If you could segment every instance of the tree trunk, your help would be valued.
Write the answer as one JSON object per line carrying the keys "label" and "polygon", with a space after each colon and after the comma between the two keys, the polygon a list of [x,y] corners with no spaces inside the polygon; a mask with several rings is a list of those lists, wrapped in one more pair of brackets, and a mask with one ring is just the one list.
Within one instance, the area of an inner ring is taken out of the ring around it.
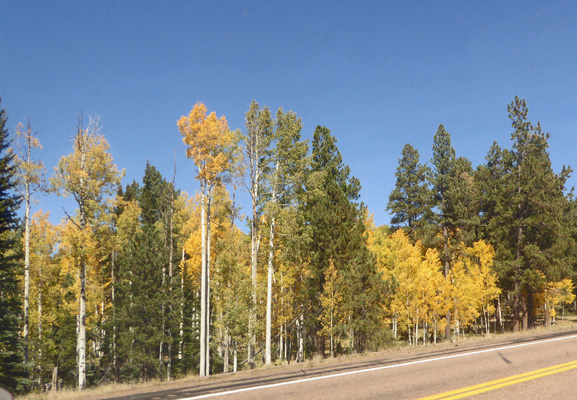
{"label": "tree trunk", "polygon": [[[450,268],[448,256],[448,233],[447,228],[445,225],[443,228],[443,232],[444,248],[443,252],[444,264],[444,271],[445,279],[449,281],[450,275]],[[451,339],[451,311],[447,310],[446,316],[445,339],[446,341]]]}
{"label": "tree trunk", "polygon": [[[274,270],[274,266],[273,262],[274,256],[274,246],[275,224],[275,217],[272,215],[270,228],[269,247],[268,272],[267,277],[267,294],[266,317],[266,339],[265,362],[267,365],[271,364],[272,330],[272,285]],[[273,194],[273,202],[274,200],[274,192]]]}
{"label": "tree trunk", "polygon": [[206,376],[210,375],[210,337],[211,315],[211,302],[210,295],[211,291],[210,280],[210,268],[211,246],[211,228],[210,224],[211,220],[211,189],[209,189],[207,204],[207,217],[206,221],[207,231],[206,240],[207,238],[206,251],[207,252],[206,259],[206,322],[206,351],[205,349],[206,357]]}
{"label": "tree trunk", "polygon": [[117,324],[115,310],[116,312],[115,303],[116,290],[115,271],[115,265],[116,251],[113,250],[111,256],[111,296],[112,318],[113,322],[112,331],[112,352],[113,360],[112,364],[114,371],[115,377],[115,381],[118,381],[117,354],[117,348],[116,344],[117,334]]}
{"label": "tree trunk", "polygon": [[[178,359],[181,360],[183,359],[183,353],[184,331],[184,271],[181,271],[180,294],[180,313],[179,336],[179,344]],[[182,265],[184,265],[185,257],[185,250],[183,246],[182,253],[182,258],[181,256]]]}
{"label": "tree trunk", "polygon": [[225,328],[224,339],[224,347],[223,368],[223,372],[228,374],[229,370],[229,354],[230,350],[229,346],[230,342],[230,339],[228,331],[228,327]]}
{"label": "tree trunk", "polygon": [[199,374],[201,378],[207,375],[206,366],[206,359],[207,327],[206,323],[207,321],[207,278],[206,239],[207,234],[206,231],[206,200],[207,194],[205,181],[201,181],[201,261],[201,289],[200,310],[201,314],[200,319],[200,357]]}
{"label": "tree trunk", "polygon": [[26,181],[25,188],[25,261],[24,270],[25,274],[24,285],[24,305],[23,303],[24,313],[23,317],[24,321],[23,333],[24,345],[24,361],[26,364],[29,360],[29,305],[30,283],[30,184]]}
{"label": "tree trunk", "polygon": [[82,390],[85,388],[86,372],[86,264],[82,256],[81,260],[80,273],[80,291],[79,308],[77,349],[78,353],[78,390]]}
{"label": "tree trunk", "polygon": [[251,267],[252,289],[252,303],[249,318],[249,332],[250,338],[248,348],[248,360],[250,366],[254,368],[255,359],[256,335],[255,329],[256,331],[257,283],[257,268],[258,246],[258,222],[257,207],[258,185],[258,180],[252,184],[252,214],[251,239]]}

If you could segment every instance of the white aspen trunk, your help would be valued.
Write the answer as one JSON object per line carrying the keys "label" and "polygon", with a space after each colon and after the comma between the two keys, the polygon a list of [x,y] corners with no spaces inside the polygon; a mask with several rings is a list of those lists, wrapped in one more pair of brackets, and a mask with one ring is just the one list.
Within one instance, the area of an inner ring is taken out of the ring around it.
{"label": "white aspen trunk", "polygon": [[233,372],[235,372],[236,373],[238,369],[238,359],[237,348],[237,344],[235,340],[234,344],[233,359]]}
{"label": "white aspen trunk", "polygon": [[210,337],[211,315],[211,305],[210,294],[211,290],[210,279],[210,268],[211,246],[211,228],[210,224],[211,218],[211,187],[208,192],[207,207],[207,216],[206,221],[207,231],[206,240],[207,238],[206,251],[206,311],[206,351],[206,376],[210,375]]}
{"label": "white aspen trunk", "polygon": [[207,234],[206,231],[206,181],[201,181],[201,273],[200,314],[200,358],[199,373],[200,377],[206,376],[206,345],[207,341],[206,337],[207,333],[207,316],[207,278],[206,239]]}
{"label": "white aspen trunk", "polygon": [[437,320],[435,316],[434,321],[434,327],[433,336],[435,337],[433,337],[435,345],[437,342]]}
{"label": "white aspen trunk", "polygon": [[254,367],[255,358],[256,336],[256,329],[257,285],[257,268],[258,246],[258,241],[257,237],[258,233],[258,225],[257,204],[256,204],[258,192],[258,180],[253,183],[252,204],[252,211],[253,216],[251,232],[251,268],[252,290],[252,304],[249,319],[249,330],[250,338],[248,348],[248,358],[250,367]]}
{"label": "white aspen trunk", "polygon": [[78,328],[78,338],[77,342],[78,356],[78,390],[82,390],[85,388],[86,370],[86,265],[83,259],[81,263],[80,282],[81,286],[80,290]]}
{"label": "white aspen trunk", "polygon": [[[42,371],[42,363],[39,361],[42,360],[42,349],[43,345],[42,330],[42,289],[41,282],[39,282],[38,292],[37,297],[37,309],[38,313],[37,320],[37,339],[38,347],[37,345],[38,366],[39,370],[38,377],[38,385],[42,384],[41,383]],[[39,267],[39,276],[42,276],[42,271]]]}
{"label": "white aspen trunk", "polygon": [[[179,342],[178,359],[181,360],[183,359],[183,352],[184,330],[184,270],[181,274],[180,289],[180,313],[179,336]],[[185,257],[185,250],[183,247],[182,252],[182,258],[181,256],[182,265],[184,265]]]}
{"label": "white aspen trunk", "polygon": [[[271,357],[272,339],[272,285],[274,270],[273,260],[274,258],[274,246],[275,224],[275,217],[272,215],[270,228],[269,247],[268,272],[267,277],[267,293],[266,316],[266,339],[265,360],[265,364],[269,365],[272,361]],[[273,193],[273,202],[274,200],[275,194]]]}
{"label": "white aspen trunk", "polygon": [[[448,257],[448,233],[447,228],[445,225],[443,228],[443,235],[444,247],[443,251],[444,265],[444,275],[446,280],[449,280],[450,268]],[[451,311],[447,309],[446,317],[445,340],[450,340],[451,336]],[[443,198],[442,203],[442,208],[444,213],[445,207],[445,203]]]}
{"label": "white aspen trunk", "polygon": [[[26,364],[29,360],[29,311],[30,279],[30,184],[26,181],[25,188],[25,263],[24,270],[25,274],[24,291],[24,302],[23,306],[24,310],[23,322],[24,322],[23,332],[24,342],[24,361]],[[30,146],[28,146],[28,161],[29,163],[30,151]]]}
{"label": "white aspen trunk", "polygon": [[301,314],[302,315],[298,317],[296,321],[297,331],[298,349],[296,362],[298,363],[304,361],[304,347],[303,326],[303,320],[302,322],[303,315]]}
{"label": "white aspen trunk", "polygon": [[393,315],[393,338],[396,339],[397,339],[397,316],[395,312]]}
{"label": "white aspen trunk", "polygon": [[415,339],[415,346],[418,346],[419,330],[419,308],[417,307],[416,311],[415,330],[414,341]]}
{"label": "white aspen trunk", "polygon": [[230,343],[230,339],[228,331],[228,327],[225,328],[224,339],[224,347],[223,366],[223,370],[224,374],[229,372],[229,361]]}
{"label": "white aspen trunk", "polygon": [[[331,358],[334,358],[334,345],[333,326],[333,310],[331,307],[330,318],[330,354]],[[334,304],[334,291],[331,295],[332,304]]]}
{"label": "white aspen trunk", "polygon": [[283,355],[284,349],[283,351],[284,339],[284,324],[281,324],[279,328],[279,333],[278,352],[278,359],[283,360]]}
{"label": "white aspen trunk", "polygon": [[[86,278],[87,268],[84,256],[81,256],[80,261],[80,287],[79,306],[78,329],[77,347],[78,355],[78,390],[84,390],[86,382]],[[86,228],[86,219],[83,200],[80,203],[80,211],[81,229],[83,232]],[[82,162],[82,169],[84,169],[84,156]],[[83,186],[82,178],[81,180],[81,186]]]}
{"label": "white aspen trunk", "polygon": [[[113,323],[112,332],[113,330],[112,337],[113,366],[116,373],[117,365],[117,350],[116,345],[117,327],[116,322],[117,324],[115,313],[115,293],[116,289],[115,274],[115,263],[116,253],[117,252],[113,251],[111,257],[111,291],[112,313]],[[115,377],[117,378],[116,374]]]}
{"label": "white aspen trunk", "polygon": [[412,332],[412,328],[410,322],[411,321],[409,307],[409,303],[408,298],[406,302],[407,308],[407,325],[408,339],[409,345],[412,345],[412,338],[411,336]]}

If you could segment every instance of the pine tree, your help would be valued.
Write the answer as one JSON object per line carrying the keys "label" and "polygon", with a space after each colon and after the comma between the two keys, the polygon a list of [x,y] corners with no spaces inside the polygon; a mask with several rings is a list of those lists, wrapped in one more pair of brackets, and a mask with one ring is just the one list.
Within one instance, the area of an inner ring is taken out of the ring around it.
{"label": "pine tree", "polygon": [[429,188],[427,179],[430,169],[425,165],[419,164],[419,153],[411,144],[406,144],[403,149],[395,175],[396,179],[395,187],[389,196],[389,201],[386,208],[393,214],[391,222],[394,226],[405,224],[413,241],[417,241],[418,231],[431,217],[431,192]]}
{"label": "pine tree", "polygon": [[[450,278],[450,255],[449,240],[451,231],[454,226],[454,221],[450,211],[449,194],[452,188],[454,170],[455,166],[455,151],[451,145],[450,135],[441,123],[434,137],[433,150],[433,158],[431,162],[433,166],[433,172],[431,176],[431,183],[433,187],[436,210],[436,219],[442,232],[442,262],[444,269],[445,280]],[[451,315],[449,310],[446,315],[446,325],[445,340],[449,340],[451,336]]]}
{"label": "pine tree", "polygon": [[0,101],[0,327],[0,386],[19,393],[24,390],[26,372],[24,368],[20,345],[20,338],[19,327],[21,312],[21,300],[18,287],[18,267],[19,251],[16,232],[18,221],[16,214],[20,199],[15,193],[16,187],[16,170],[14,164],[14,155],[9,150],[9,141],[6,111],[1,106]]}
{"label": "pine tree", "polygon": [[564,194],[565,185],[571,170],[565,167],[559,175],[553,172],[547,149],[549,134],[543,132],[539,123],[533,125],[528,119],[528,109],[525,101],[517,97],[508,107],[513,129],[511,136],[513,147],[506,155],[503,163],[505,172],[493,199],[495,208],[490,224],[492,241],[497,251],[497,266],[502,283],[512,296],[514,331],[519,330],[522,318],[524,329],[534,326],[535,306],[535,294],[540,291],[545,282],[557,281],[569,276],[568,261],[574,257],[574,239],[569,232],[566,221],[567,200]]}
{"label": "pine tree", "polygon": [[307,226],[309,240],[305,243],[308,269],[305,280],[305,292],[308,304],[308,323],[314,339],[317,352],[324,357],[325,351],[325,339],[319,317],[323,314],[323,306],[318,296],[324,290],[328,268],[333,264],[338,272],[343,275],[343,280],[346,284],[342,306],[349,320],[346,324],[341,326],[341,332],[349,336],[352,351],[363,351],[368,341],[376,320],[374,312],[378,311],[379,307],[367,307],[368,304],[378,304],[382,280],[378,276],[373,256],[366,247],[365,214],[364,206],[358,203],[360,188],[359,180],[349,176],[351,170],[342,163],[342,157],[336,145],[336,140],[327,128],[318,126],[314,132],[312,146],[312,161],[305,186],[306,194],[303,210]]}

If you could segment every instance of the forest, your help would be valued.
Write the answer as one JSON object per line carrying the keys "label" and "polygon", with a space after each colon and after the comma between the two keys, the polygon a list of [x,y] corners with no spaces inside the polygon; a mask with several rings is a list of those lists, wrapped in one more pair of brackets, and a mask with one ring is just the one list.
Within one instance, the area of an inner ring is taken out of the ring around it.
{"label": "forest", "polygon": [[[70,153],[63,156],[50,174],[36,155],[42,145],[30,122],[10,128],[7,111],[0,107],[0,385],[16,393],[70,388],[78,390],[114,382],[166,381],[192,374],[203,376],[272,364],[298,363],[304,360],[382,350],[396,343],[425,346],[466,336],[496,334],[552,325],[560,315],[574,308],[577,255],[577,203],[567,181],[573,171],[568,166],[554,173],[548,150],[549,134],[529,119],[526,101],[517,97],[506,107],[511,123],[510,144],[492,144],[482,165],[476,166],[453,150],[450,135],[441,124],[432,138],[433,159],[422,162],[418,150],[409,143],[402,149],[394,179],[395,188],[381,206],[391,213],[391,226],[375,226],[371,213],[360,199],[361,183],[346,164],[328,127],[317,126],[310,141],[302,139],[302,120],[294,111],[272,110],[253,101],[245,115],[245,128],[235,130],[200,101],[174,124],[174,135],[181,135],[189,164],[190,178],[198,181],[200,190],[192,195],[176,189],[174,176],[164,176],[148,162],[139,182],[121,184],[124,172],[117,168],[97,118],[79,117]],[[33,200],[46,191],[73,199],[77,207],[54,225],[47,210],[31,214]],[[242,210],[236,199],[239,192],[248,193],[250,206]]]}

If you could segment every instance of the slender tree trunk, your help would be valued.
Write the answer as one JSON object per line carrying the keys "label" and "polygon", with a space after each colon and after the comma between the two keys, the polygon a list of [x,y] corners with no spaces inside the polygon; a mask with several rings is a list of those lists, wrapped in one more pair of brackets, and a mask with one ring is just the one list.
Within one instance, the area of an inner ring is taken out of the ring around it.
{"label": "slender tree trunk", "polygon": [[258,242],[258,217],[257,210],[258,188],[258,179],[254,179],[252,186],[252,214],[251,239],[251,267],[252,289],[252,305],[250,310],[249,323],[249,330],[250,338],[248,348],[248,358],[250,367],[254,367],[255,359],[256,335],[257,291],[257,276]]}
{"label": "slender tree trunk", "polygon": [[30,184],[26,181],[25,188],[25,261],[24,270],[25,274],[24,285],[24,317],[23,315],[24,323],[23,331],[24,341],[24,361],[26,364],[29,360],[29,313],[30,277]]}
{"label": "slender tree trunk", "polygon": [[112,363],[115,374],[115,380],[118,381],[117,354],[117,348],[116,344],[117,334],[117,324],[115,310],[116,312],[115,302],[116,288],[115,271],[115,267],[116,251],[113,250],[111,257],[111,294],[112,318],[113,322],[112,331],[112,349],[113,363]]}
{"label": "slender tree trunk", "polygon": [[[180,314],[179,337],[179,342],[178,359],[181,360],[183,359],[183,353],[184,331],[184,271],[181,271],[180,288]],[[184,246],[182,250],[182,255],[181,259],[182,265],[184,265],[185,257],[185,251]]]}
{"label": "slender tree trunk", "polygon": [[173,269],[174,247],[174,237],[173,233],[174,223],[174,205],[175,197],[174,199],[175,191],[176,159],[176,149],[175,151],[173,176],[171,190],[171,201],[169,209],[170,216],[169,227],[169,269],[168,267],[169,283],[168,326],[167,332],[169,337],[167,361],[167,380],[171,381],[172,363],[172,328],[173,296]]}
{"label": "slender tree trunk", "polygon": [[[42,373],[42,359],[43,351],[42,353],[43,345],[43,339],[42,310],[42,286],[41,282],[38,283],[37,306],[37,344],[38,342],[37,350],[37,354],[38,360],[37,364],[39,369],[38,374],[38,384],[41,385]],[[42,270],[43,269],[39,268],[39,276],[42,276]]]}
{"label": "slender tree trunk", "polygon": [[86,358],[86,263],[83,256],[81,259],[80,272],[80,283],[79,316],[79,322],[77,346],[78,350],[78,390],[82,390],[85,388]]}
{"label": "slender tree trunk", "polygon": [[233,372],[237,372],[238,368],[238,359],[237,348],[237,344],[235,340],[234,342],[233,361]]}
{"label": "slender tree trunk", "polygon": [[206,342],[205,347],[206,359],[206,376],[210,375],[210,338],[211,316],[211,287],[210,274],[211,240],[211,188],[209,188],[207,203],[207,214],[206,223],[207,231],[206,238],[207,242],[206,247],[206,308]]}
{"label": "slender tree trunk", "polygon": [[229,370],[229,355],[230,349],[229,347],[230,343],[230,339],[228,331],[228,327],[225,327],[224,340],[224,347],[223,368],[223,372],[228,374]]}
{"label": "slender tree trunk", "polygon": [[[443,232],[444,248],[443,252],[444,264],[444,271],[445,279],[448,280],[450,279],[450,268],[448,254],[448,233],[447,228],[445,225],[443,228]],[[445,340],[451,340],[451,311],[447,309],[446,317]]]}
{"label": "slender tree trunk", "polygon": [[[80,291],[79,306],[78,329],[77,347],[78,357],[78,390],[84,390],[86,382],[86,279],[87,267],[84,255],[80,256]],[[87,229],[86,216],[82,199],[79,204],[80,208],[80,227],[83,232]],[[84,158],[82,161],[82,168],[84,171]]]}
{"label": "slender tree trunk", "polygon": [[206,181],[201,181],[201,252],[201,273],[200,314],[200,362],[199,373],[201,377],[207,376],[206,365],[207,323],[207,278],[206,237],[207,236],[206,229],[206,199],[207,195],[206,186]]}
{"label": "slender tree trunk", "polygon": [[[266,323],[266,341],[265,360],[265,364],[271,364],[272,330],[272,285],[274,270],[274,266],[273,262],[274,256],[274,246],[275,224],[275,217],[272,215],[270,228],[269,247],[268,272],[267,279],[267,288]],[[274,200],[274,192],[273,194],[273,202]]]}
{"label": "slender tree trunk", "polygon": [[302,314],[296,319],[297,334],[298,348],[297,353],[296,362],[303,362],[304,360],[304,345],[303,324],[303,316]]}

